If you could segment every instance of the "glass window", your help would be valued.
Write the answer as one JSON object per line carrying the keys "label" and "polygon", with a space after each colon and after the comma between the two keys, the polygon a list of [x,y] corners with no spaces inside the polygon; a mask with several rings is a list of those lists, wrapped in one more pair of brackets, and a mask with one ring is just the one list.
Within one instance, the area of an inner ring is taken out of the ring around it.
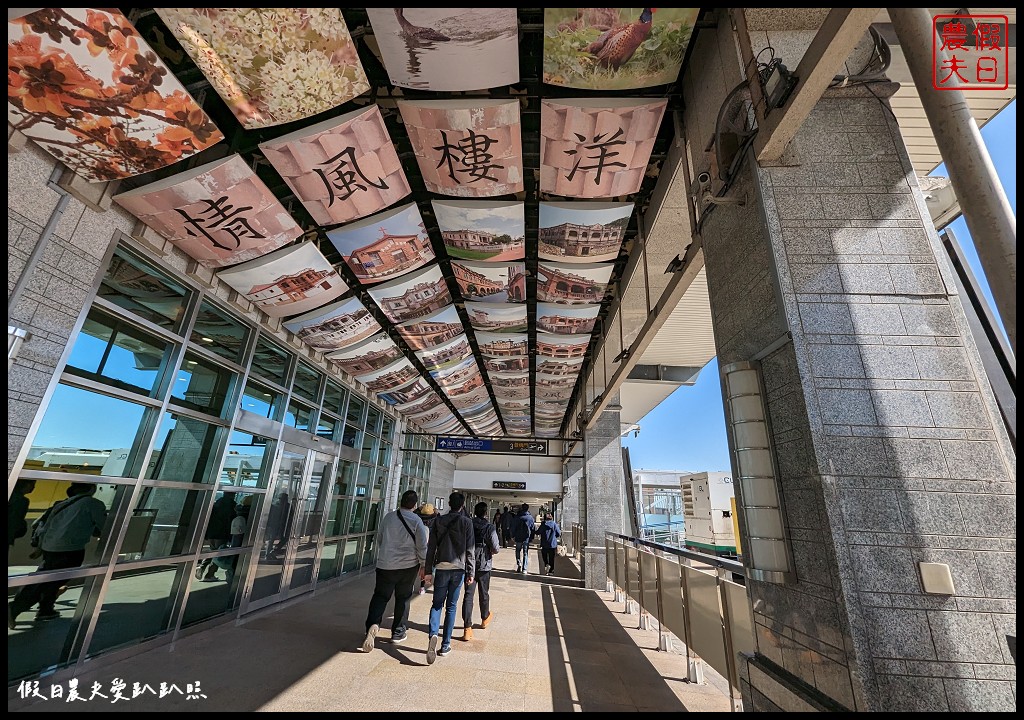
{"label": "glass window", "polygon": [[317,424],[316,435],[333,441],[336,433],[339,421],[321,412],[318,419]]}
{"label": "glass window", "polygon": [[357,472],[355,496],[359,497],[363,497],[367,496],[372,474],[374,470],[373,467],[361,464]]}
{"label": "glass window", "polygon": [[16,599],[20,594],[22,602],[45,591],[59,594],[53,609],[60,616],[43,623],[34,621],[34,609],[17,618],[13,629],[8,630],[8,683],[30,676],[38,676],[45,671],[65,666],[77,659],[70,652],[84,616],[78,609],[82,597],[90,594],[93,587],[103,579],[101,575],[95,578],[81,578],[50,583],[43,583],[22,588],[8,588],[9,603],[20,602]]}
{"label": "glass window", "polygon": [[355,500],[353,504],[353,511],[351,515],[348,534],[357,534],[365,532],[366,513],[368,502],[364,500]]}
{"label": "glass window", "polygon": [[359,565],[361,553],[362,538],[353,538],[345,541],[343,567],[343,573],[347,573],[357,569],[361,566]]}
{"label": "glass window", "polygon": [[120,549],[119,562],[166,557],[194,551],[195,547],[196,527],[210,499],[210,491],[188,490],[158,487],[144,487],[131,517]]}
{"label": "glass window", "polygon": [[377,468],[373,475],[374,478],[371,491],[371,499],[375,500],[379,500],[383,498],[384,487],[386,478],[386,472],[384,468]]}
{"label": "glass window", "polygon": [[172,346],[124,321],[112,317],[94,308],[89,314],[76,340],[66,368],[69,372],[145,395],[154,396],[159,393],[158,383],[161,371],[166,363]]}
{"label": "glass window", "polygon": [[240,409],[272,419],[277,419],[277,410],[281,403],[281,396],[277,393],[262,385],[250,380],[246,384],[240,403]]}
{"label": "glass window", "polygon": [[323,403],[323,408],[336,414],[340,414],[344,411],[345,393],[345,389],[333,381],[328,380],[325,387]]}
{"label": "glass window", "polygon": [[178,330],[183,316],[186,300],[191,294],[186,288],[144,261],[136,258],[122,249],[117,249],[97,294],[101,297],[155,324],[172,331]]}
{"label": "glass window", "polygon": [[94,656],[106,650],[130,644],[134,644],[167,631],[172,622],[176,587],[185,577],[186,564],[179,564],[128,570],[114,573],[107,589],[88,651],[89,656]]}
{"label": "glass window", "polygon": [[239,486],[261,488],[267,486],[267,474],[264,463],[273,459],[273,454],[267,454],[268,439],[240,431],[232,431],[220,476],[220,483]]}
{"label": "glass window", "polygon": [[360,457],[361,461],[365,464],[373,464],[376,460],[376,449],[377,439],[374,437],[367,434],[363,436],[362,447]]}
{"label": "glass window", "polygon": [[[55,511],[58,521],[51,525],[42,539],[40,550],[85,550],[85,555],[79,566],[87,567],[102,564],[104,552],[112,539],[115,519],[130,497],[132,490],[131,485],[95,484],[84,478],[70,481],[19,479],[8,501],[9,544],[8,549],[8,576],[35,573],[41,562],[30,543],[33,523],[50,508],[74,497],[74,504]],[[63,511],[72,511],[74,514],[61,516]]]}
{"label": "glass window", "polygon": [[376,536],[372,534],[364,537],[364,547],[361,565],[364,567],[368,566],[374,562],[376,558],[376,553],[377,549],[376,544]]}
{"label": "glass window", "polygon": [[340,570],[340,557],[341,546],[344,541],[326,542],[322,551],[318,574],[318,581],[322,582],[337,577]]}
{"label": "glass window", "polygon": [[41,469],[81,474],[126,477],[136,474],[132,466],[140,445],[142,421],[146,410],[143,406],[97,393],[61,384],[56,389],[47,407],[25,463],[25,469]]}
{"label": "glass window", "polygon": [[380,514],[381,502],[374,502],[370,504],[369,516],[367,526],[367,532],[374,533],[376,532],[380,518]]}
{"label": "glass window", "polygon": [[270,341],[262,334],[257,342],[251,366],[251,372],[257,373],[266,379],[283,386],[287,386],[288,369],[290,354],[286,351]]}
{"label": "glass window", "polygon": [[235,375],[227,369],[205,360],[192,353],[186,353],[181,367],[172,385],[171,399],[174,403],[213,415],[220,416],[223,410],[232,379]]}
{"label": "glass window", "polygon": [[293,385],[293,394],[319,404],[319,390],[320,382],[323,376],[321,374],[305,363],[300,361],[297,366],[295,378]]}
{"label": "glass window", "polygon": [[381,440],[379,446],[377,464],[383,467],[387,467],[390,461],[391,453],[391,444]]}
{"label": "glass window", "polygon": [[351,503],[351,499],[335,499],[330,504],[328,510],[328,522],[325,535],[329,537],[338,536],[346,534],[346,523]]}
{"label": "glass window", "polygon": [[341,444],[353,448],[358,448],[360,444],[360,439],[362,435],[362,431],[356,426],[347,423],[344,427]]}
{"label": "glass window", "polygon": [[294,427],[299,430],[309,431],[313,412],[312,408],[297,402],[293,401],[288,404],[288,409],[285,416],[284,423]]}
{"label": "glass window", "polygon": [[353,394],[354,395],[350,395],[346,417],[346,421],[361,428],[362,426],[363,414],[366,404],[363,399]]}
{"label": "glass window", "polygon": [[335,494],[349,496],[353,494],[354,490],[354,483],[357,463],[351,461],[342,459],[339,463],[335,490]]}
{"label": "glass window", "polygon": [[221,456],[221,444],[228,429],[175,413],[167,412],[157,434],[155,448],[145,475],[146,479],[203,483],[213,483],[216,466]]}
{"label": "glass window", "polygon": [[245,570],[248,565],[250,554],[244,553],[213,558],[209,560],[218,571],[211,580],[206,572],[196,574],[191,580],[191,586],[182,621],[183,626],[188,626],[229,612],[236,608],[238,603],[238,588],[245,575]]}
{"label": "glass window", "polygon": [[389,443],[392,442],[392,435],[394,427],[394,421],[389,417],[385,416],[383,420],[382,428],[380,436],[382,440]]}
{"label": "glass window", "polygon": [[234,362],[241,362],[247,335],[249,331],[248,327],[207,301],[203,301],[199,308],[190,339],[195,344]]}
{"label": "glass window", "polygon": [[[226,490],[215,501],[204,533],[203,550],[208,552],[239,547],[248,547],[253,544],[254,534],[265,497],[264,493],[246,493]],[[210,575],[217,574],[216,565],[207,558],[203,563]]]}
{"label": "glass window", "polygon": [[368,409],[366,428],[366,432],[378,435],[382,414],[379,409],[371,406]]}

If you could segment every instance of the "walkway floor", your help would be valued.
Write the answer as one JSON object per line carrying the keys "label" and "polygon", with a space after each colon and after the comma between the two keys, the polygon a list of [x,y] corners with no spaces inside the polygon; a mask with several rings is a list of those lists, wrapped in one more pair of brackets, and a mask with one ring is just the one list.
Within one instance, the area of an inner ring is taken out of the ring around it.
{"label": "walkway floor", "polygon": [[[373,653],[360,653],[365,612],[374,585],[371,572],[299,600],[178,641],[174,646],[155,649],[80,676],[80,693],[98,680],[106,693],[115,678],[124,678],[129,698],[133,683],[186,685],[199,680],[205,699],[187,701],[176,694],[162,699],[147,695],[123,703],[98,700],[70,705],[47,702],[9,701],[9,710],[48,711],[402,711],[730,711],[725,683],[712,672],[706,685],[688,684],[684,656],[657,650],[659,636],[653,631],[636,629],[638,616],[623,614],[622,603],[612,603],[612,594],[582,590],[578,568],[569,559],[559,558],[558,576],[516,575],[512,549],[498,554],[491,585],[493,621],[486,630],[475,628],[472,642],[453,641],[453,652],[430,666],[426,664],[427,627],[430,593],[413,598],[408,641],[400,645],[386,644],[390,623],[387,618]],[[461,637],[461,616],[454,637]]]}

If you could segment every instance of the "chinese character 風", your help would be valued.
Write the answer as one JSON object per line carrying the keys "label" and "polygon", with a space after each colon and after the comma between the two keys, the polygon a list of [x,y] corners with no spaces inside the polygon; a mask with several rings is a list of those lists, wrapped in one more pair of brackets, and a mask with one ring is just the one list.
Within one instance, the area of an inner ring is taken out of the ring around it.
{"label": "chinese character \u98a8", "polygon": [[[334,205],[335,200],[345,201],[358,190],[367,191],[367,185],[386,191],[388,187],[384,178],[378,178],[376,182],[369,179],[360,167],[355,157],[354,148],[349,147],[320,165],[326,166],[332,163],[337,163],[333,167],[326,171],[319,168],[313,168],[324,183],[329,194],[328,206]],[[355,181],[358,176],[365,184]]]}

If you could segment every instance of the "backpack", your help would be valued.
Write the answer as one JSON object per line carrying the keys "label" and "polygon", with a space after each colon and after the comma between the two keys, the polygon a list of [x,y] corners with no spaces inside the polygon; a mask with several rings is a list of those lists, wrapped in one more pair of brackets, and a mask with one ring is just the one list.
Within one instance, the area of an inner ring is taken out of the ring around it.
{"label": "backpack", "polygon": [[493,523],[488,523],[482,532],[474,522],[474,529],[476,553],[476,566],[478,570],[484,562],[491,560],[493,555],[490,544],[490,539],[495,531],[495,527]]}
{"label": "backpack", "polygon": [[30,539],[30,545],[34,548],[40,548],[42,540],[46,531],[48,521],[54,516],[62,510],[72,505],[78,500],[88,496],[84,495],[79,495],[54,504],[49,508],[38,518],[32,523],[32,533]]}
{"label": "backpack", "polygon": [[532,538],[532,533],[526,518],[529,517],[528,513],[516,517],[516,521],[513,530],[513,537],[518,542],[523,542]]}

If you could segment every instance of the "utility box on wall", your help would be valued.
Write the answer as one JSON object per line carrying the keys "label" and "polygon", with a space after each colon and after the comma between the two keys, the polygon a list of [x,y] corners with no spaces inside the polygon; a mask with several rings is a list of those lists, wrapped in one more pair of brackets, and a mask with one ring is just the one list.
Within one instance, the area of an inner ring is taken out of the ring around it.
{"label": "utility box on wall", "polygon": [[731,474],[723,472],[703,472],[681,476],[685,525],[685,545],[696,550],[721,555],[737,555],[737,546],[733,522],[733,480]]}

